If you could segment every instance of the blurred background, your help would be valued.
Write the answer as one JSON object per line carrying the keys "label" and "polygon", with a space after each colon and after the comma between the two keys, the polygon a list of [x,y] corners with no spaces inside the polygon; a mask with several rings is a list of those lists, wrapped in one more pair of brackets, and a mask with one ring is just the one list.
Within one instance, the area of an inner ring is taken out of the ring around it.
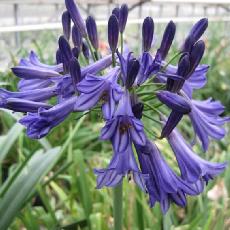
{"label": "blurred background", "polygon": [[[23,127],[15,122],[22,115],[0,110],[0,186],[0,203],[2,196],[9,205],[7,212],[11,224],[9,229],[104,229],[112,229],[113,224],[112,209],[112,191],[108,189],[96,190],[96,179],[93,173],[93,168],[106,166],[111,158],[111,150],[108,143],[103,143],[98,140],[99,131],[103,124],[102,119],[96,114],[90,114],[87,118],[74,115],[53,131],[47,137],[37,141],[30,140],[25,134]],[[204,88],[195,92],[195,99],[205,99],[212,97],[222,102],[226,108],[225,116],[230,114],[230,0],[151,0],[147,1],[129,0],[124,1],[108,0],[77,0],[84,18],[91,14],[97,21],[100,40],[100,49],[102,53],[107,53],[107,20],[113,8],[123,3],[127,3],[130,9],[127,28],[125,32],[125,40],[136,53],[141,49],[141,25],[145,17],[149,16],[153,17],[155,24],[154,46],[152,52],[154,53],[159,45],[166,23],[172,19],[177,25],[177,31],[175,40],[169,56],[173,57],[194,22],[203,17],[209,17],[209,26],[204,36],[206,47],[205,55],[202,62],[211,65],[207,76],[208,82]],[[43,62],[51,64],[55,62],[55,56],[58,38],[62,34],[61,15],[65,9],[64,0],[0,0],[0,86],[12,90],[16,90],[17,78],[11,73],[10,68],[18,63],[21,57],[26,57],[30,50],[35,50]],[[230,229],[230,168],[223,174],[209,184],[201,196],[188,198],[188,206],[184,209],[172,205],[166,216],[162,216],[159,205],[151,209],[148,205],[148,198],[132,183],[124,182],[124,229],[131,230],[153,229],[178,230],[194,229],[215,230]],[[195,147],[196,152],[206,159],[213,161],[229,161],[230,140],[227,134],[225,138],[219,142],[213,141],[207,153],[203,153],[199,147]],[[170,161],[172,154],[168,145],[161,141],[158,145]],[[185,120],[183,130],[188,133],[192,133],[192,126]],[[41,154],[41,151],[46,151],[47,155]],[[158,131],[152,126],[153,131]],[[227,132],[230,126],[226,126]]]}

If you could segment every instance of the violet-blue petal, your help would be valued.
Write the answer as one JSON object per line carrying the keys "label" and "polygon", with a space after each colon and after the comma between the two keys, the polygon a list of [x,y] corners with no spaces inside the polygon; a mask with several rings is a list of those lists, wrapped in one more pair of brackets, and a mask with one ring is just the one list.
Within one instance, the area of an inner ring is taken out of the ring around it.
{"label": "violet-blue petal", "polygon": [[168,139],[169,143],[171,146],[177,159],[178,164],[181,172],[181,177],[185,180],[191,183],[195,183],[202,178],[206,183],[208,182],[206,178],[213,178],[219,174],[223,172],[226,166],[226,163],[220,163],[210,162],[203,159],[198,156],[186,142],[182,135],[176,129],[169,135]]}
{"label": "violet-blue petal", "polygon": [[17,67],[13,67],[12,70],[15,75],[20,78],[27,79],[45,79],[50,78],[62,76],[57,72],[52,70],[50,70],[38,67],[22,66],[15,66]]}
{"label": "violet-blue petal", "polygon": [[158,149],[156,145],[148,140],[144,147],[136,145],[136,149],[138,154],[138,158],[139,160],[142,173],[150,175],[148,180],[147,178],[146,184],[147,192],[149,193],[150,201],[150,206],[154,206],[155,202],[159,202],[163,213],[166,213],[170,205],[171,201],[175,202],[177,205],[184,206],[186,205],[186,199],[185,195],[197,195],[198,191],[194,188],[193,184],[188,183],[175,174],[165,161]]}
{"label": "violet-blue petal", "polygon": [[1,108],[5,108],[16,112],[26,112],[24,113],[31,112],[38,112],[36,111],[40,108],[48,108],[52,107],[52,106],[46,103],[40,102],[35,102],[30,100],[18,98],[9,98],[5,99],[0,99],[0,106]]}
{"label": "violet-blue petal", "polygon": [[168,106],[168,107],[174,111],[176,111],[183,114],[189,113],[191,111],[191,107],[189,101],[185,98],[179,95],[168,91],[165,91],[161,90],[163,91],[158,91],[156,94],[158,99],[164,104]]}
{"label": "violet-blue petal", "polygon": [[110,187],[114,187],[121,183],[123,178],[124,177],[129,174],[132,174],[135,182],[144,192],[145,190],[145,182],[148,177],[148,175],[142,174],[139,169],[136,162],[132,148],[132,147],[131,143],[130,145],[129,143],[127,151],[123,152],[116,152],[114,149],[114,154],[112,159],[109,165],[106,169],[95,169],[94,171],[97,176],[97,188],[99,189],[105,186]]}
{"label": "violet-blue petal", "polygon": [[38,113],[30,113],[19,121],[22,125],[26,126],[27,130],[27,134],[30,138],[35,139],[39,139],[47,135],[50,131],[53,128],[62,122],[73,110],[74,105],[77,98],[78,97],[73,97],[67,100],[66,100],[61,103],[56,105],[49,109],[39,109]]}
{"label": "violet-blue petal", "polygon": [[88,61],[90,54],[89,48],[86,42],[83,41],[82,44],[82,52],[84,56]]}
{"label": "violet-blue petal", "polygon": [[77,59],[76,58],[72,58],[70,62],[70,75],[71,77],[73,82],[74,88],[76,88],[76,84],[80,82],[81,80],[81,70],[80,65]]}
{"label": "violet-blue petal", "polygon": [[219,102],[215,102],[211,100],[201,101],[191,100],[191,105],[192,109],[190,114],[189,114],[194,130],[196,134],[200,140],[204,151],[207,151],[210,137],[211,137],[218,140],[222,139],[225,135],[226,133],[224,127],[222,127],[225,123],[230,121],[230,117],[222,117],[220,116],[223,111],[223,108]]}

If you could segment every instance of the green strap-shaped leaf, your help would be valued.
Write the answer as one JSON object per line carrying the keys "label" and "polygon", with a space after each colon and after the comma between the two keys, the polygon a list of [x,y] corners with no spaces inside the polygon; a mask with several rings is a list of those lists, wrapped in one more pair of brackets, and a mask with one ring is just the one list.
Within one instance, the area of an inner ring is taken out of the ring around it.
{"label": "green strap-shaped leaf", "polygon": [[27,197],[35,187],[35,186],[45,175],[53,166],[55,164],[61,153],[60,148],[56,147],[44,153],[40,151],[35,153],[24,168],[17,177],[9,188],[7,192],[0,201],[0,229],[3,230],[7,229],[12,222],[13,218],[17,215],[24,202]]}

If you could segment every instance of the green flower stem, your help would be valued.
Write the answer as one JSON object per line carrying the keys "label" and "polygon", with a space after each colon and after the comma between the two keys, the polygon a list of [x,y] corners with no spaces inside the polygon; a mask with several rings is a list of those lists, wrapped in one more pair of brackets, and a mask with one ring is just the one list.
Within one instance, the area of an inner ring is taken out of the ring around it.
{"label": "green flower stem", "polygon": [[120,37],[121,45],[121,54],[123,54],[123,33],[120,33]]}
{"label": "green flower stem", "polygon": [[122,205],[122,192],[123,194],[122,185],[122,181],[120,184],[113,189],[113,196],[114,194],[113,201],[113,205],[114,213],[113,211],[114,219],[114,230],[122,230],[122,222],[123,224],[122,218],[123,214]]}
{"label": "green flower stem", "polygon": [[116,61],[115,54],[116,53],[112,52],[112,66],[115,67],[116,65]]}
{"label": "green flower stem", "polygon": [[98,60],[96,59],[95,54],[91,45],[90,41],[88,37],[85,38],[88,46],[90,50],[90,52],[92,56],[94,61]]}

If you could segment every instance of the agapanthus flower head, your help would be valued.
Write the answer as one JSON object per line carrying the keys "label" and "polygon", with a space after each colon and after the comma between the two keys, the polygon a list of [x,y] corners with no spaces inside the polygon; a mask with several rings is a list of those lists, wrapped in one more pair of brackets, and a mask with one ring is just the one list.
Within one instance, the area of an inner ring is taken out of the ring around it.
{"label": "agapanthus flower head", "polygon": [[[188,116],[194,129],[195,134],[201,142],[203,149],[207,150],[211,138],[219,140],[225,136],[224,124],[230,121],[230,117],[221,117],[224,108],[220,102],[209,99],[205,101],[199,101],[192,99],[194,89],[201,89],[206,83],[206,76],[209,66],[204,64],[200,65],[205,49],[204,42],[200,39],[208,25],[207,19],[202,19],[193,26],[180,49],[174,58],[180,56],[178,64],[174,66],[166,61],[176,32],[176,25],[171,21],[166,25],[160,45],[155,54],[150,53],[154,31],[154,25],[152,17],[145,17],[142,28],[142,52],[135,58],[133,53],[123,41],[123,35],[126,25],[128,14],[128,6],[124,4],[114,9],[108,21],[108,42],[112,53],[103,57],[100,52],[96,23],[93,17],[89,16],[85,23],[74,0],[65,0],[67,10],[62,15],[63,34],[58,41],[58,48],[56,52],[56,64],[52,65],[43,64],[32,50],[27,58],[22,58],[17,66],[12,69],[13,73],[20,79],[17,85],[18,92],[0,89],[0,108],[9,109],[13,111],[26,113],[20,121],[26,128],[27,135],[33,139],[39,139],[49,134],[52,129],[61,123],[72,113],[84,112],[84,116],[100,109],[102,118],[105,123],[101,131],[100,139],[110,141],[113,152],[112,159],[106,169],[94,169],[97,176],[97,188],[102,188],[103,186],[114,187],[120,184],[125,176],[132,177],[137,185],[143,190],[148,193],[151,207],[158,201],[164,214],[168,211],[171,201],[182,207],[186,206],[186,195],[197,195],[203,191],[206,183],[225,170],[226,164],[209,162],[199,157],[193,150],[176,128],[184,115]],[[181,174],[176,174],[166,161],[154,142],[149,141],[153,138],[159,141],[165,137],[175,155]],[[145,119],[162,124],[162,128],[160,137],[145,124]],[[70,41],[71,21],[73,21],[72,32],[72,41]],[[163,117],[166,109],[169,116],[167,120]],[[121,47],[118,47],[119,33],[121,37]]]}

